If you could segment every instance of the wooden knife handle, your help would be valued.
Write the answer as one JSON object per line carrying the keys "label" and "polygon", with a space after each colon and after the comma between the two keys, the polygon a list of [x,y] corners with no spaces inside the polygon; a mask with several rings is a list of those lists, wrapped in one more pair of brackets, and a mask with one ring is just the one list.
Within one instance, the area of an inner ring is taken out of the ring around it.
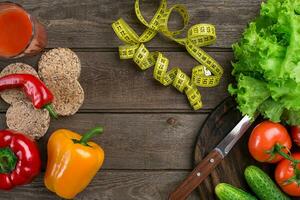
{"label": "wooden knife handle", "polygon": [[170,194],[169,199],[170,200],[185,200],[190,194],[202,181],[206,179],[206,178],[213,170],[222,160],[223,158],[222,153],[215,149],[207,155],[196,167],[184,181],[177,187],[175,191]]}

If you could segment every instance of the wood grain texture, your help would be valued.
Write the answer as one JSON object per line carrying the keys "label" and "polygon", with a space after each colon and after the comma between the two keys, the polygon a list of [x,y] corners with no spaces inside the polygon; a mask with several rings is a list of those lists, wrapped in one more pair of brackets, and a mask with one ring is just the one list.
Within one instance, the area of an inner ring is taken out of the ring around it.
{"label": "wood grain texture", "polygon": [[[192,161],[194,143],[199,129],[207,115],[199,114],[136,114],[82,113],[74,116],[60,119],[56,121],[52,121],[50,129],[47,135],[39,141],[39,145],[42,151],[43,166],[46,161],[46,143],[53,130],[60,128],[67,128],[82,133],[89,128],[99,124],[103,124],[105,128],[104,134],[93,140],[103,147],[106,153],[106,159],[103,167],[104,171],[100,171],[90,186],[80,195],[76,199],[84,200],[91,199],[97,200],[114,199],[137,199],[162,200],[166,199],[170,191],[178,185],[185,177],[192,167],[191,159]],[[31,184],[19,188],[10,192],[0,192],[0,199],[27,200],[49,200],[60,199],[46,190],[40,177]],[[0,129],[5,128],[5,119],[3,113],[0,117]],[[198,199],[198,195],[195,191],[190,199],[194,200]]]}
{"label": "wood grain texture", "polygon": [[[215,88],[200,90],[203,96],[204,108],[196,113],[192,111],[185,97],[174,89],[163,87],[152,78],[152,69],[141,73],[132,61],[120,61],[117,52],[117,48],[121,43],[114,33],[111,27],[112,22],[122,16],[140,34],[144,28],[136,19],[133,8],[133,1],[129,0],[112,1],[108,0],[38,0],[15,0],[36,16],[46,25],[49,35],[49,43],[48,48],[59,47],[66,47],[73,48],[78,54],[82,62],[82,70],[81,81],[86,94],[85,102],[79,114],[52,122],[48,135],[39,141],[44,165],[46,160],[46,146],[47,140],[53,130],[60,128],[68,128],[80,133],[84,132],[91,127],[99,124],[104,126],[105,132],[101,137],[94,139],[106,150],[106,159],[103,169],[86,190],[75,199],[82,200],[143,200],[164,200],[186,176],[193,167],[192,161],[194,148],[199,129],[210,111],[227,96],[227,86],[232,80],[230,75],[232,55],[230,45],[238,40],[247,23],[259,13],[259,6],[262,0],[198,0],[168,0],[169,4],[181,3],[187,5],[191,18],[191,24],[202,23],[211,23],[216,25],[218,38],[217,43],[205,49],[224,67],[225,73],[220,85]],[[245,141],[241,141],[228,158],[222,163],[205,183],[200,192],[201,199],[209,200],[215,198],[213,194],[213,186],[220,180],[239,185],[243,168],[248,162],[236,166],[237,160],[242,160],[243,156],[248,156]],[[171,61],[171,67],[180,66],[188,75],[197,62],[184,52],[184,48],[158,35],[154,40],[146,45],[152,50],[164,51],[166,55]],[[44,187],[41,174],[33,183],[10,192],[0,192],[0,199],[17,200],[54,200],[59,198],[47,191]],[[205,132],[197,147],[199,153],[198,159],[207,154],[221,137]],[[142,5],[142,10],[148,20],[155,10],[153,6],[157,5],[157,1],[145,1]],[[18,60],[36,66],[39,56]],[[0,117],[0,128],[5,128],[5,118],[3,112]],[[0,69],[7,65],[17,60],[10,61],[0,61]],[[6,111],[7,106],[1,101],[0,106],[0,112]],[[194,200],[199,199],[199,195],[195,191],[189,199]],[[170,24],[173,28],[179,25],[172,19]],[[236,173],[239,178],[232,178]]]}
{"label": "wood grain texture", "polygon": [[[13,1],[22,4],[27,9],[41,20],[47,27],[49,34],[49,47],[58,47],[56,46],[79,48],[109,48],[116,47],[121,43],[114,34],[111,28],[111,23],[121,17],[122,17],[140,34],[144,28],[137,20],[134,11],[133,1],[125,0],[112,1],[110,0],[86,0],[82,1],[74,0],[42,0],[38,1],[34,0],[18,0]],[[170,5],[181,3],[187,6],[191,17],[191,24],[202,23],[211,23],[216,25],[218,38],[217,43],[212,47],[230,48],[232,43],[238,40],[247,23],[259,13],[259,6],[262,0],[225,0],[221,1],[217,0],[168,0]],[[178,45],[164,39],[160,35],[147,46],[156,47],[178,47]],[[148,20],[153,14],[158,1],[146,1],[142,7],[142,11]],[[171,20],[171,27],[175,22]]]}
{"label": "wood grain texture", "polygon": [[[180,110],[192,112],[192,110],[185,95],[180,93],[173,87],[165,87],[152,78],[152,69],[142,72],[137,67],[132,60],[126,60],[120,61],[117,53],[111,52],[77,52],[82,62],[82,73],[80,79],[85,92],[85,100],[82,109],[87,110],[130,110],[169,110],[173,111]],[[200,88],[204,105],[203,109],[213,109],[223,99],[228,96],[227,89],[228,84],[232,81],[230,76],[232,53],[228,52],[209,52],[224,67],[225,73],[219,86],[212,88]],[[170,68],[180,66],[189,75],[193,66],[197,66],[197,62],[186,53],[178,52],[166,52],[165,54],[170,60]],[[3,69],[8,63],[19,61],[27,63],[37,67],[39,56],[35,56],[37,57],[21,59],[13,61],[0,61],[0,69]],[[6,110],[7,106],[1,100],[0,110]]]}
{"label": "wood grain texture", "polygon": [[111,114],[83,113],[70,117],[52,121],[47,135],[39,141],[43,156],[44,164],[46,159],[46,144],[48,138],[54,130],[61,128],[68,128],[82,134],[92,127],[99,125],[104,125],[104,134],[93,140],[98,143],[104,148],[106,155],[106,159],[104,165],[105,169],[185,169],[192,169],[193,146],[199,129],[207,115],[199,114]]}
{"label": "wood grain texture", "polygon": [[[187,175],[187,171],[124,171],[112,170],[107,171],[105,170],[99,172],[87,189],[77,196],[74,200],[152,200],[163,200],[167,199],[168,194],[172,188],[174,188],[177,183]],[[31,184],[20,187],[10,192],[0,192],[0,199],[11,200],[57,200],[61,199],[50,192],[44,187],[43,180],[43,173]],[[189,200],[199,200],[198,193],[194,192]]]}

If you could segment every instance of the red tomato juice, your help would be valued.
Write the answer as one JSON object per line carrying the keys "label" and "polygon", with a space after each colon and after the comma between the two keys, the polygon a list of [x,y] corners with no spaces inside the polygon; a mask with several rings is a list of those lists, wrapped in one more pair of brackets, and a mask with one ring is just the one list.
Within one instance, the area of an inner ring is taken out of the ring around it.
{"label": "red tomato juice", "polygon": [[26,11],[21,8],[17,7],[13,7],[8,9],[2,10],[0,13],[0,57],[4,57],[7,58],[11,57],[16,56],[24,51],[29,44],[31,40],[33,33],[33,26],[29,15]]}

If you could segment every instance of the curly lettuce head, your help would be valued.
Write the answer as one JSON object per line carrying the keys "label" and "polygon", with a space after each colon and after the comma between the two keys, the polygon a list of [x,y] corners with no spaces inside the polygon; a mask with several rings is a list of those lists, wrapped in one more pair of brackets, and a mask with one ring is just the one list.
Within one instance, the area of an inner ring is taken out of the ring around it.
{"label": "curly lettuce head", "polygon": [[232,74],[236,77],[236,86],[229,85],[229,92],[236,97],[241,112],[245,115],[253,116],[255,112],[259,112],[265,117],[276,122],[283,122],[292,125],[300,125],[300,0],[268,0],[267,3],[263,3],[261,7],[260,16],[250,23],[239,42],[233,45],[235,60],[232,64],[233,68]]}

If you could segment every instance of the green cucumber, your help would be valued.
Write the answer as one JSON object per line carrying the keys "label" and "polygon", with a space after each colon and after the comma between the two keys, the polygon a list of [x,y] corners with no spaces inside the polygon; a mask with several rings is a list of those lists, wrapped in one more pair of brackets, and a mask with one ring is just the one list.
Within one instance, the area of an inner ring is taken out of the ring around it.
{"label": "green cucumber", "polygon": [[215,188],[215,192],[217,196],[220,200],[257,200],[257,198],[256,198],[250,194],[244,191],[229,184],[223,183],[219,183]]}
{"label": "green cucumber", "polygon": [[281,191],[272,180],[264,171],[259,168],[255,166],[248,166],[245,170],[244,174],[246,180],[248,184],[252,190],[260,200],[290,200],[290,198],[288,197],[283,193]]}

